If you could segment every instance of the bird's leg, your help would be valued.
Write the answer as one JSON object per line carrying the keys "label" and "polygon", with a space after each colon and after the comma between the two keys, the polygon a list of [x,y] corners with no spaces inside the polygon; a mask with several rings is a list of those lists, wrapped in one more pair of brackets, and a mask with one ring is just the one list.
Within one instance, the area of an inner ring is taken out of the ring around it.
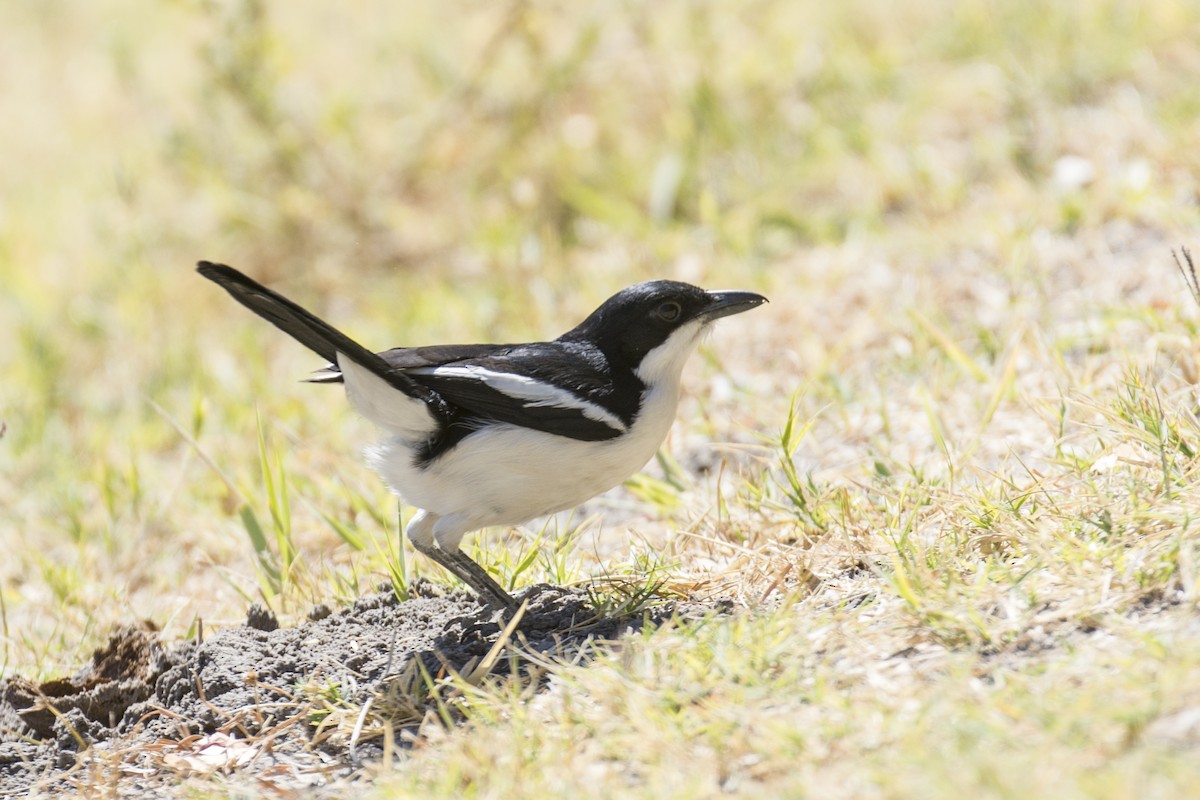
{"label": "bird's leg", "polygon": [[[511,610],[517,608],[518,604],[484,569],[457,549],[465,528],[458,527],[457,520],[444,518],[425,510],[420,510],[410,521],[406,529],[407,535],[417,551],[428,557],[461,580],[486,602],[493,602]],[[447,546],[443,547],[439,542],[445,538]],[[442,529],[439,537],[438,529]]]}
{"label": "bird's leg", "polygon": [[482,597],[490,599],[510,610],[515,610],[520,604],[498,584],[479,564],[460,551],[451,553],[441,550],[441,555],[447,560],[441,563],[474,588]]}
{"label": "bird's leg", "polygon": [[469,557],[460,551],[450,552],[442,549],[433,543],[424,544],[410,538],[417,550],[434,561],[468,585],[481,599],[494,602],[511,610],[517,608],[518,602],[502,588],[485,570]]}

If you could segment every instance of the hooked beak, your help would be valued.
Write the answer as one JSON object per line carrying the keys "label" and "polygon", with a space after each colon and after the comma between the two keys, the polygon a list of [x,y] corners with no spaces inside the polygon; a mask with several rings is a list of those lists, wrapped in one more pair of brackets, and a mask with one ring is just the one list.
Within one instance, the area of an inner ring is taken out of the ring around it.
{"label": "hooked beak", "polygon": [[707,323],[720,318],[744,312],[756,307],[768,301],[766,297],[756,293],[744,291],[736,291],[721,290],[706,292],[710,302],[696,316]]}

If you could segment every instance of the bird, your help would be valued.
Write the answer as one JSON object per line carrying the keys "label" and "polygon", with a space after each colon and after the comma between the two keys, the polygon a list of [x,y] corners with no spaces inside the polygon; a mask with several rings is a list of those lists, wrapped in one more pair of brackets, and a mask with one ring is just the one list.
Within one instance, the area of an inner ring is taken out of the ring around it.
{"label": "bird", "polygon": [[366,460],[396,496],[417,509],[404,530],[415,549],[460,579],[484,601],[514,610],[518,602],[459,547],[467,533],[494,526],[513,526],[576,506],[625,481],[655,456],[676,416],[684,364],[716,320],[761,306],[768,298],[750,291],[709,291],[675,280],[653,280],[632,285],[613,295],[575,327],[552,341],[512,344],[453,344],[394,348],[378,352],[366,348],[289,299],[227,265],[200,260],[196,271],[225,290],[236,300],[329,362],[307,380],[318,383],[342,383],[351,406],[381,429],[384,438],[366,450]]}

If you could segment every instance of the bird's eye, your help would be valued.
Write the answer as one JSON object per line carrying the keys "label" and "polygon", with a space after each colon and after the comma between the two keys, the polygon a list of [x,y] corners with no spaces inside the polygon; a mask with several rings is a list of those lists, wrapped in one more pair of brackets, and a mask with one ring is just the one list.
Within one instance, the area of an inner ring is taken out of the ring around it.
{"label": "bird's eye", "polygon": [[669,301],[661,304],[656,310],[656,316],[667,322],[673,322],[678,319],[681,313],[681,307],[677,302]]}

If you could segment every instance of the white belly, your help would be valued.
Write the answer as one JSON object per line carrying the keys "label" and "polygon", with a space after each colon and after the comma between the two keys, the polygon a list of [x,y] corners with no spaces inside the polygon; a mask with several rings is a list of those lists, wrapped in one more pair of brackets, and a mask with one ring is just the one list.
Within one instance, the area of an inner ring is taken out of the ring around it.
{"label": "white belly", "polygon": [[678,401],[678,383],[649,393],[635,423],[626,434],[609,441],[586,442],[503,424],[472,434],[424,469],[414,464],[411,450],[398,438],[386,440],[366,451],[369,464],[382,476],[392,490],[410,504],[441,517],[459,517],[466,531],[494,525],[513,525],[573,507],[621,483],[650,460],[667,435],[675,415]]}

